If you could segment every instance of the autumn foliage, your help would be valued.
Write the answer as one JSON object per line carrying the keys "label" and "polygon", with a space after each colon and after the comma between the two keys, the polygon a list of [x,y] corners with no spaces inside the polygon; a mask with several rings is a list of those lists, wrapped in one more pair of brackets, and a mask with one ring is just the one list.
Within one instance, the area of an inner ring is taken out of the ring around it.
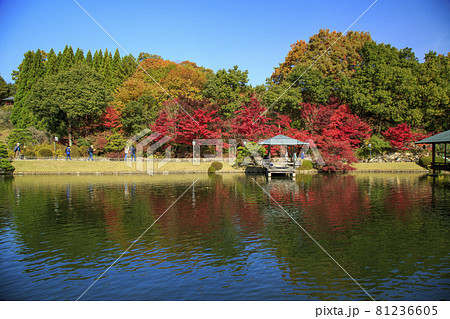
{"label": "autumn foliage", "polygon": [[172,142],[180,144],[191,145],[194,139],[213,139],[222,137],[222,131],[223,121],[217,114],[218,110],[206,100],[199,101],[186,98],[176,99],[176,103],[171,102],[167,102],[164,106],[155,122],[151,127],[152,130],[166,136],[172,137]]}
{"label": "autumn foliage", "polygon": [[384,137],[388,140],[394,150],[404,151],[409,149],[414,148],[414,142],[425,138],[433,134],[417,133],[411,131],[411,127],[406,123],[402,123],[394,127],[388,129],[383,133]]}

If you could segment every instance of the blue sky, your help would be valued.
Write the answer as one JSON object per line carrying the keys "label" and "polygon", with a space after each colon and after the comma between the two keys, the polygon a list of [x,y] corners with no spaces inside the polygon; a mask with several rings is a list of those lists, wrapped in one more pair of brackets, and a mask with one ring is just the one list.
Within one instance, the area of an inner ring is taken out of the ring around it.
{"label": "blue sky", "polygon": [[[250,84],[254,85],[263,84],[279,63],[283,62],[291,44],[301,39],[306,40],[322,28],[344,32],[375,0],[327,1],[234,1],[155,1],[115,0],[109,1],[77,0],[128,52],[136,56],[141,52],[156,54],[173,61],[189,60],[215,71],[223,68],[227,69],[237,65],[240,69],[249,71]],[[74,48],[80,47],[86,52],[98,49],[114,51],[118,46],[71,0],[12,1],[0,0],[0,73],[7,82],[11,82],[11,72],[18,67],[26,51],[39,49],[61,51],[67,43]],[[389,43],[398,48],[411,47],[419,59],[423,60],[424,54],[431,50],[444,54],[450,51],[450,0],[417,1],[413,0],[380,0],[349,30],[369,32],[377,43]]]}

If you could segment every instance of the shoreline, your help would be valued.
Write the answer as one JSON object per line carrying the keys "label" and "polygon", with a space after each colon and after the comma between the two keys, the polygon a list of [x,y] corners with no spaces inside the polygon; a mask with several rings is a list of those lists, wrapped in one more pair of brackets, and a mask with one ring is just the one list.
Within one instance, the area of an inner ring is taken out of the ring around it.
{"label": "shoreline", "polygon": [[[161,175],[184,174],[207,174],[212,161],[209,159],[193,166],[192,159],[188,162],[184,159],[170,162],[158,168],[156,162],[153,169],[148,172],[146,162],[130,163],[126,163],[122,161],[81,161],[76,160],[72,161],[27,160],[14,161],[13,164],[16,169],[12,176],[36,175],[34,176],[51,175]],[[357,163],[353,165],[356,169],[345,173],[417,173],[422,174],[430,172],[413,162],[387,162],[385,163]],[[245,168],[235,168],[225,161],[222,169],[216,172],[218,174],[245,174]],[[321,173],[314,170],[309,171],[303,171],[297,175]]]}

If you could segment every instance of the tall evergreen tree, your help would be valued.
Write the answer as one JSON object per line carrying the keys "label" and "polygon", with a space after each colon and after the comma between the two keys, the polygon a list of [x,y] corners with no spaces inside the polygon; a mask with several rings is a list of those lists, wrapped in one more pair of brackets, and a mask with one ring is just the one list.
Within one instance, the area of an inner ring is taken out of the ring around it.
{"label": "tall evergreen tree", "polygon": [[46,64],[46,76],[53,75],[57,74],[59,69],[59,63],[58,58],[53,49],[53,47],[48,54],[48,58]]}
{"label": "tall evergreen tree", "polygon": [[0,106],[4,104],[1,100],[8,97],[10,93],[9,87],[8,86],[6,82],[0,74]]}
{"label": "tall evergreen tree", "polygon": [[118,49],[116,49],[112,62],[112,68],[113,74],[112,81],[112,85],[114,89],[120,85],[122,84],[123,78],[122,61]]}
{"label": "tall evergreen tree", "polygon": [[71,68],[74,64],[74,53],[72,47],[66,45],[66,46],[62,54],[60,62],[60,66],[59,71],[62,72],[67,70]]}
{"label": "tall evergreen tree", "polygon": [[44,61],[41,50],[38,49],[35,53],[33,59],[33,64],[32,69],[33,71],[32,76],[35,80],[34,83],[40,78],[44,76],[45,72],[45,68]]}
{"label": "tall evergreen tree", "polygon": [[96,49],[96,51],[93,58],[93,69],[98,72],[102,71],[101,70],[103,58],[103,54],[101,48],[98,52]]}
{"label": "tall evergreen tree", "polygon": [[111,91],[114,89],[112,86],[113,73],[112,68],[112,57],[110,52],[106,49],[104,55],[102,64],[101,73],[103,76],[104,81],[104,85],[107,89]]}
{"label": "tall evergreen tree", "polygon": [[93,60],[92,55],[90,50],[89,50],[86,55],[86,59],[85,59],[87,66],[92,67]]}
{"label": "tall evergreen tree", "polygon": [[33,86],[39,79],[43,77],[45,71],[40,50],[37,50],[36,53],[29,51],[25,54],[25,57],[19,67],[19,72],[17,76],[17,91],[15,97],[15,102],[11,117],[11,121],[15,126],[17,128],[26,128],[33,125],[38,126],[37,121],[29,107],[29,98],[30,92]]}
{"label": "tall evergreen tree", "polygon": [[83,51],[79,48],[77,48],[77,50],[75,54],[74,61],[75,65],[76,64],[84,63],[85,61],[84,55]]}

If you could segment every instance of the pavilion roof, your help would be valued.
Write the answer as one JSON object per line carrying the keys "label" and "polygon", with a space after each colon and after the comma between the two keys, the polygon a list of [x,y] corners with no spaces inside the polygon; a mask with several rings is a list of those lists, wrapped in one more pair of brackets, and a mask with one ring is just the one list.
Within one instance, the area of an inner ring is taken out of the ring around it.
{"label": "pavilion roof", "polygon": [[443,132],[432,136],[422,140],[414,143],[416,144],[425,144],[444,143],[450,143],[450,130]]}
{"label": "pavilion roof", "polygon": [[260,145],[306,145],[310,143],[304,142],[281,134],[276,136],[258,143]]}

